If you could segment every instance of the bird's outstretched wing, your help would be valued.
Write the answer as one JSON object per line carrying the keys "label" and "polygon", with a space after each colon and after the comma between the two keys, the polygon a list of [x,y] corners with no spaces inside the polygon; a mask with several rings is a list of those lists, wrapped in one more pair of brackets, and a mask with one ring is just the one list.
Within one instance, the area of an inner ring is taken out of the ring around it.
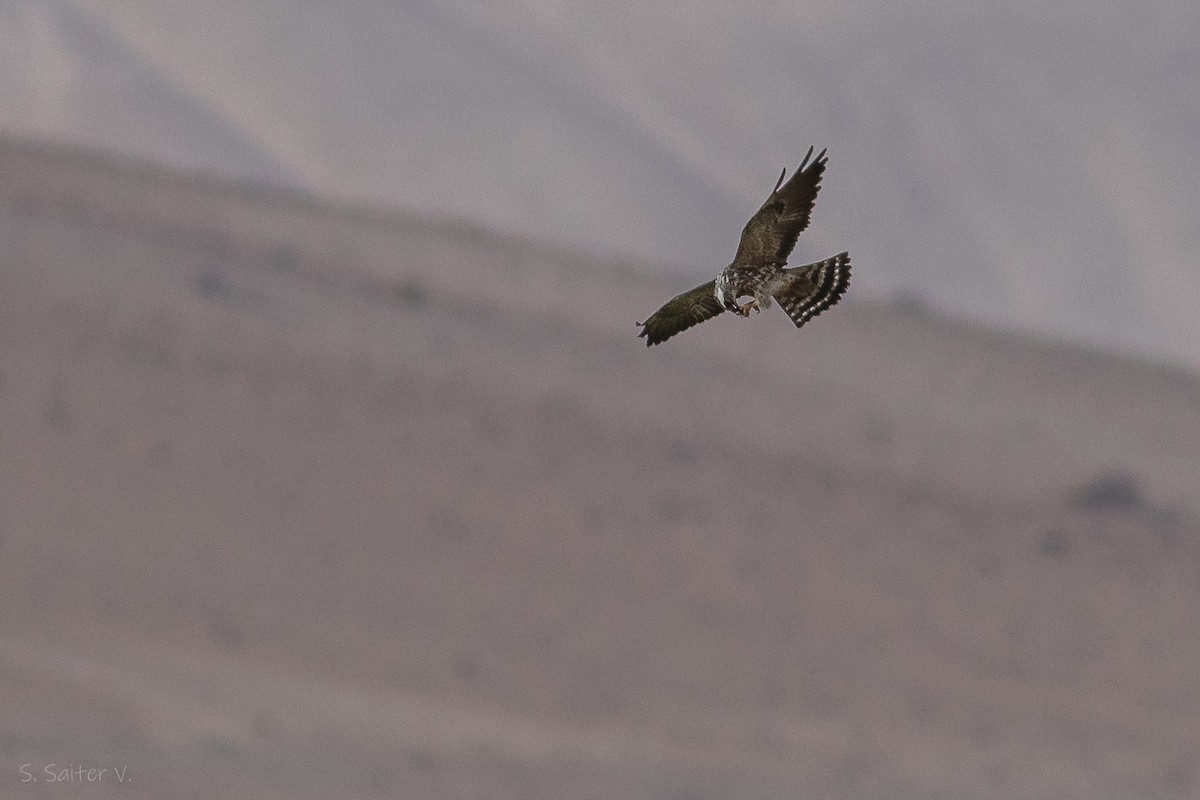
{"label": "bird's outstretched wing", "polygon": [[648,347],[665,341],[676,334],[722,313],[725,309],[715,295],[715,280],[709,282],[677,296],[670,300],[644,322],[639,324],[642,328],[638,336],[646,338]]}
{"label": "bird's outstretched wing", "polygon": [[810,162],[813,151],[811,146],[801,165],[788,182],[783,185],[786,169],[781,174],[776,186],[762,206],[744,227],[733,265],[784,264],[795,245],[798,236],[808,225],[827,160],[825,149]]}

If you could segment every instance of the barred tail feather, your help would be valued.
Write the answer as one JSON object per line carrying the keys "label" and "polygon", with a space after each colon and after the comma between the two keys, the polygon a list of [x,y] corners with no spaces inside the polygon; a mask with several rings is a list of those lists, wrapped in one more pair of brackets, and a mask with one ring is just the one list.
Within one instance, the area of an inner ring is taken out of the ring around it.
{"label": "barred tail feather", "polygon": [[783,270],[789,278],[773,295],[798,328],[825,310],[836,304],[849,286],[851,264],[848,252],[844,252],[832,258],[804,266]]}

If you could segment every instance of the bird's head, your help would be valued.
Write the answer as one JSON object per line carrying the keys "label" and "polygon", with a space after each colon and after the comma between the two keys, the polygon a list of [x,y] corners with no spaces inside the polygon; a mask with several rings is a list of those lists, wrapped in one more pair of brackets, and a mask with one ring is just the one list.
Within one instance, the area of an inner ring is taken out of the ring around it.
{"label": "bird's head", "polygon": [[715,281],[715,294],[717,299],[726,310],[733,312],[738,312],[738,306],[736,294],[728,282],[723,274]]}

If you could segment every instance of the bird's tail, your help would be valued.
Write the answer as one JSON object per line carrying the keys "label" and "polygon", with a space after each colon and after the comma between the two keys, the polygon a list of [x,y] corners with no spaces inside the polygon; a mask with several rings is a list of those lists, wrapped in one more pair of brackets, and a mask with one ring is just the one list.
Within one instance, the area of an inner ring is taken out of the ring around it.
{"label": "bird's tail", "polygon": [[826,260],[799,267],[784,270],[785,280],[773,295],[798,329],[817,315],[837,303],[849,286],[851,263],[848,251]]}

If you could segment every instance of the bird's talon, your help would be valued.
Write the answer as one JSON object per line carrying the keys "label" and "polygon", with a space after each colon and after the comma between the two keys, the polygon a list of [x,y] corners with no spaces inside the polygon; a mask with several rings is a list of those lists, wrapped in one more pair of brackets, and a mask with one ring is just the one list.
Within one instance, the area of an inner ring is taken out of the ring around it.
{"label": "bird's talon", "polygon": [[756,313],[761,310],[760,303],[756,300],[752,300],[737,307],[737,313],[743,317],[748,317],[751,310],[753,309]]}

